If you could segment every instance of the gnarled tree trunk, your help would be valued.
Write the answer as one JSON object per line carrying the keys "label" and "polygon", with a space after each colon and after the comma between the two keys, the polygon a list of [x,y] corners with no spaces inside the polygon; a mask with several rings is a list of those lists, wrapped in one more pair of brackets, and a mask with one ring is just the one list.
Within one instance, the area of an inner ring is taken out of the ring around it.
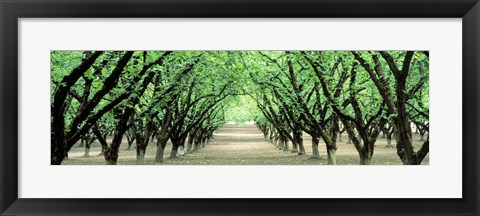
{"label": "gnarled tree trunk", "polygon": [[312,154],[311,159],[319,159],[320,157],[320,156],[318,148],[319,141],[319,137],[313,137],[312,135]]}
{"label": "gnarled tree trunk", "polygon": [[164,152],[168,139],[168,138],[165,133],[161,133],[157,135],[157,148],[155,158],[155,163],[162,163],[163,161]]}
{"label": "gnarled tree trunk", "polygon": [[327,153],[328,159],[327,161],[329,165],[336,165],[336,148],[332,147],[331,147],[327,145]]}

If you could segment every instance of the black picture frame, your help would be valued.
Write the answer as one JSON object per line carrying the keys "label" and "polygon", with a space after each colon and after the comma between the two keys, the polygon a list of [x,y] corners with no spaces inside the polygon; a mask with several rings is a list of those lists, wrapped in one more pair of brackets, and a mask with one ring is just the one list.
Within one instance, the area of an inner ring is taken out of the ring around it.
{"label": "black picture frame", "polygon": [[[1,157],[0,180],[0,205],[1,215],[427,215],[480,215],[479,204],[479,133],[479,74],[480,6],[477,0],[274,0],[121,0],[115,1],[103,0],[99,1],[89,0],[0,0],[1,29],[0,52],[1,71],[0,76],[0,150]],[[87,17],[91,18],[118,17],[128,18],[141,17],[212,17],[219,18],[242,17],[350,17],[361,17],[384,18],[388,17],[423,18],[448,18],[453,17],[462,18],[462,37],[463,60],[462,64],[463,156],[463,199],[457,199],[22,199],[18,198],[18,83],[18,18]]]}

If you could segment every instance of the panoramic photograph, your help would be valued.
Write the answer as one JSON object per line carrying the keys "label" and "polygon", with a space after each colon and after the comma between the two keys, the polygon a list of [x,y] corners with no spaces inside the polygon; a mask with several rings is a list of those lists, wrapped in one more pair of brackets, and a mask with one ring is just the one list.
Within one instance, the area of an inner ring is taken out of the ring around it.
{"label": "panoramic photograph", "polygon": [[429,165],[429,51],[381,51],[377,50],[323,51],[302,50],[264,51],[84,51],[59,50],[50,52],[51,78],[50,89],[51,111],[51,165],[312,165]]}

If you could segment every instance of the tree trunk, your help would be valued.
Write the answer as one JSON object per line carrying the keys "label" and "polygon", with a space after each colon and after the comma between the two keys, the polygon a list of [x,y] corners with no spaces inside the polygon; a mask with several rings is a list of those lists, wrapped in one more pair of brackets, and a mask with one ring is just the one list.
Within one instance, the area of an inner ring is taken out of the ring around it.
{"label": "tree trunk", "polygon": [[413,149],[411,137],[411,128],[406,112],[406,104],[407,96],[405,93],[406,85],[405,81],[406,77],[401,78],[396,80],[396,89],[395,89],[397,97],[396,106],[397,116],[393,120],[395,126],[394,131],[395,136],[396,140],[397,153],[402,160],[403,164],[408,165],[414,164],[417,162],[415,153]]}
{"label": "tree trunk", "polygon": [[370,158],[369,156],[364,154],[360,154],[360,163],[358,164],[363,165],[370,165],[371,160],[371,156]]}
{"label": "tree trunk", "polygon": [[64,118],[63,113],[62,115],[56,118],[52,124],[51,129],[51,165],[60,165],[64,159],[66,155],[65,151],[66,147],[66,141],[64,131]]}
{"label": "tree trunk", "polygon": [[264,135],[264,139],[267,140],[268,138],[269,132],[269,128],[265,126],[264,129],[263,133]]}
{"label": "tree trunk", "polygon": [[157,148],[155,158],[155,163],[162,163],[163,161],[164,152],[168,138],[164,136],[166,135],[164,134],[161,134],[157,135]]}
{"label": "tree trunk", "polygon": [[328,165],[336,165],[336,150],[335,148],[331,148],[327,147],[328,163]]}
{"label": "tree trunk", "polygon": [[171,139],[172,143],[172,147],[170,155],[170,158],[177,158],[177,153],[179,146],[178,140],[175,140]]}
{"label": "tree trunk", "polygon": [[178,151],[178,156],[184,156],[185,154],[184,146],[179,146]]}
{"label": "tree trunk", "polygon": [[193,151],[195,152],[199,150],[200,146],[200,141],[201,143],[200,139],[196,138],[194,141],[193,146]]}
{"label": "tree trunk", "polygon": [[83,138],[79,140],[81,141],[79,147],[84,147],[84,142],[85,142]]}
{"label": "tree trunk", "polygon": [[106,164],[107,165],[116,165],[117,163],[118,158],[118,154],[115,154],[115,153],[111,151],[107,151],[105,154],[106,160],[105,158]]}
{"label": "tree trunk", "polygon": [[288,138],[284,137],[286,138],[284,138],[283,151],[289,151],[289,144],[288,146],[289,142]]}
{"label": "tree trunk", "polygon": [[90,157],[90,152],[92,142],[93,144],[93,139],[92,141],[88,140],[89,141],[85,141],[85,152],[83,157]]}
{"label": "tree trunk", "polygon": [[157,145],[157,147],[155,159],[155,163],[162,163],[163,161],[164,150],[164,146],[160,145]]}
{"label": "tree trunk", "polygon": [[143,131],[139,128],[143,126],[140,122],[139,125],[135,125],[132,127],[134,134],[134,135],[136,142],[136,161],[137,165],[143,165],[144,163],[144,159],[146,151],[147,146],[148,146],[153,126],[153,122],[148,122]]}
{"label": "tree trunk", "polygon": [[127,136],[127,139],[128,143],[127,150],[131,150],[131,147],[134,141],[134,138],[130,138],[130,140]]}
{"label": "tree trunk", "polygon": [[85,152],[83,157],[90,157],[90,146],[85,146]]}
{"label": "tree trunk", "polygon": [[291,153],[297,153],[298,151],[298,144],[294,142],[292,144],[292,148]]}
{"label": "tree trunk", "polygon": [[283,144],[282,141],[282,137],[279,135],[275,142],[276,143],[276,147],[279,149],[282,149],[281,145]]}
{"label": "tree trunk", "polygon": [[317,137],[312,137],[312,154],[311,158],[314,159],[318,159],[320,158],[319,149],[318,151],[319,138]]}
{"label": "tree trunk", "polygon": [[394,147],[391,143],[392,138],[392,134],[390,132],[389,135],[388,133],[386,138],[387,140],[387,144],[386,148],[393,148]]}
{"label": "tree trunk", "polygon": [[177,156],[178,146],[174,147],[173,146],[170,154],[170,158],[177,158]]}
{"label": "tree trunk", "polygon": [[419,141],[424,141],[424,137],[425,131],[420,131],[420,137]]}
{"label": "tree trunk", "polygon": [[303,140],[301,144],[300,142],[299,145],[298,143],[299,149],[298,155],[307,155],[306,152],[305,148],[303,144]]}
{"label": "tree trunk", "polygon": [[117,164],[118,156],[118,151],[123,138],[123,133],[115,131],[116,134],[113,139],[111,144],[108,148],[105,153],[105,158],[107,166],[108,165],[115,165]]}
{"label": "tree trunk", "polygon": [[188,154],[192,152],[192,147],[193,141],[194,139],[192,135],[190,134],[187,139],[187,144],[186,153]]}
{"label": "tree trunk", "polygon": [[210,138],[206,139],[208,138],[203,138],[202,141],[205,145],[205,146],[209,144]]}
{"label": "tree trunk", "polygon": [[159,131],[156,136],[157,140],[157,148],[155,158],[155,163],[162,163],[163,161],[164,153],[168,140],[170,137],[168,129],[168,125],[171,120],[171,113],[168,108],[167,110],[166,108],[164,118],[162,119],[162,123],[160,127]]}
{"label": "tree trunk", "polygon": [[[303,142],[302,131],[300,127],[301,126],[296,126],[296,127],[293,133],[294,142],[291,144],[293,144],[293,148],[292,152],[298,152],[298,147],[303,148]],[[304,152],[302,152],[300,148],[300,151],[298,155],[302,155],[306,153]]]}
{"label": "tree trunk", "polygon": [[272,144],[278,147],[278,143],[279,137],[278,135],[273,137],[273,141]]}
{"label": "tree trunk", "polygon": [[106,152],[108,148],[108,145],[102,145],[101,151],[99,155],[105,155]]}
{"label": "tree trunk", "polygon": [[143,149],[137,148],[137,153],[136,164],[138,165],[142,165],[144,164],[145,150]]}
{"label": "tree trunk", "polygon": [[186,141],[186,137],[187,139],[186,135],[181,137],[180,136],[180,141],[178,151],[178,156],[184,156],[185,154],[184,146]]}
{"label": "tree trunk", "polygon": [[273,131],[271,130],[273,129],[270,129],[270,133],[268,138],[268,142],[271,143],[273,143],[273,140],[275,136]]}

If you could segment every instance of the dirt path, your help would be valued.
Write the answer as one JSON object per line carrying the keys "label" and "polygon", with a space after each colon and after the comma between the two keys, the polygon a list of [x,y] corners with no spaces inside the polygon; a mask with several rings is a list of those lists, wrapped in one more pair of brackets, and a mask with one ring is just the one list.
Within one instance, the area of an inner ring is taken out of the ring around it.
{"label": "dirt path", "polygon": [[289,151],[284,151],[276,149],[274,145],[264,140],[263,135],[254,125],[245,125],[241,126],[227,125],[217,130],[214,134],[214,139],[203,149],[175,160],[167,161],[167,164],[199,164],[222,165],[254,165],[305,164],[320,164],[319,160],[309,160],[308,157],[298,155]]}
{"label": "dirt path", "polygon": [[[175,159],[167,158],[170,155],[171,143],[168,143],[165,153],[165,159],[163,165],[315,165],[327,164],[326,157],[325,144],[321,141],[319,145],[321,158],[314,160],[309,158],[312,153],[311,146],[311,138],[306,134],[304,134],[304,145],[308,155],[298,155],[289,151],[283,151],[278,149],[272,144],[263,139],[263,134],[253,125],[243,125],[239,126],[231,125],[225,125],[217,130],[214,134],[214,137],[208,145],[200,150]],[[93,143],[90,154],[94,157],[83,158],[84,148],[75,146],[68,155],[71,157],[62,164],[66,165],[78,165],[82,164],[89,165],[101,165],[105,164],[103,156],[99,155],[101,148],[98,143]],[[379,138],[376,144],[375,152],[372,161],[372,165],[401,165],[401,161],[396,154],[395,148],[386,148],[386,138]],[[346,144],[347,137],[345,133],[338,143],[337,158],[337,165],[357,165],[359,161],[359,157],[357,152],[352,144]],[[122,143],[121,149],[119,155],[118,165],[134,165],[136,161],[135,149],[130,150],[126,150],[126,143]],[[155,143],[151,142],[147,148],[145,159],[145,165],[153,164],[156,147]],[[421,144],[418,134],[414,134],[415,148],[419,148]],[[422,164],[428,164],[428,155],[427,157]],[[394,140],[391,144],[395,145]],[[291,149],[291,142],[289,146]]]}

